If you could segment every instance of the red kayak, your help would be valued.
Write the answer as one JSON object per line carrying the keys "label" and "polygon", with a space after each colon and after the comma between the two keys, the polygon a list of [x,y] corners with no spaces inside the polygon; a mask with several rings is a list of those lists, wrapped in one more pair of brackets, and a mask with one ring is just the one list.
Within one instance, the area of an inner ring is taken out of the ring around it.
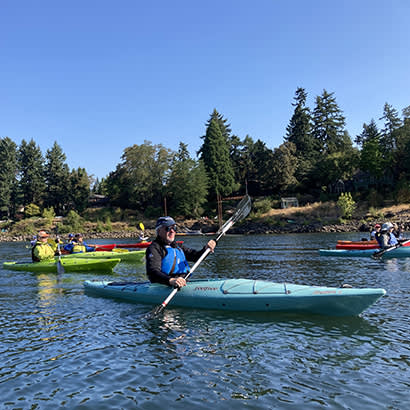
{"label": "red kayak", "polygon": [[380,246],[376,243],[377,244],[365,244],[367,243],[361,244],[339,244],[339,242],[336,246],[336,249],[355,250],[374,249],[378,249],[379,247]]}

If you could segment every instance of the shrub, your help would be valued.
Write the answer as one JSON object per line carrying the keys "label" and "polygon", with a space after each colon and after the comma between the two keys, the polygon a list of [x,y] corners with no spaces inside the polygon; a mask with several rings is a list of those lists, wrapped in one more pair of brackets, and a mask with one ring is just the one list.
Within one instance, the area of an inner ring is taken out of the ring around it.
{"label": "shrub", "polygon": [[25,216],[25,217],[29,218],[35,216],[39,216],[41,212],[40,213],[40,208],[36,204],[30,203],[32,204],[27,205],[24,212]]}
{"label": "shrub", "polygon": [[339,197],[337,204],[342,214],[342,218],[351,219],[353,213],[356,208],[356,204],[352,197],[351,193],[349,192],[347,193],[342,193]]}

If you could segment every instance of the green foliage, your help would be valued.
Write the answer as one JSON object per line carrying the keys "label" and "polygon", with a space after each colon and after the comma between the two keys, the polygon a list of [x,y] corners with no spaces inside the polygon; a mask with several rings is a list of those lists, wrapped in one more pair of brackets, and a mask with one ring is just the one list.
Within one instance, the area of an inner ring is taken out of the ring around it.
{"label": "green foliage", "polygon": [[31,217],[40,215],[40,207],[35,204],[31,203],[25,207],[25,211],[24,212],[26,217],[29,218]]}
{"label": "green foliage", "polygon": [[17,159],[18,159],[19,177],[19,190],[21,198],[20,199],[23,206],[27,205],[31,203],[41,204],[42,202],[45,191],[44,172],[44,160],[39,146],[31,139],[28,143],[23,139],[18,150]]}
{"label": "green foliage", "polygon": [[219,195],[224,196],[230,195],[234,190],[238,188],[238,184],[235,183],[233,170],[227,136],[225,135],[227,130],[221,125],[221,116],[215,109],[211,116],[200,152],[208,176],[210,195],[214,197]]}
{"label": "green foliage", "polygon": [[46,152],[46,161],[44,174],[47,187],[46,192],[45,205],[49,207],[53,207],[58,214],[61,214],[69,203],[70,196],[69,170],[66,162],[66,157],[61,148],[55,141],[53,147]]}
{"label": "green foliage", "polygon": [[178,153],[175,156],[171,166],[171,171],[167,187],[168,195],[170,200],[168,205],[172,214],[186,216],[200,216],[201,205],[206,202],[207,190],[207,176],[202,161],[197,162],[190,158],[186,145],[181,142]]}
{"label": "green foliage", "polygon": [[64,219],[64,221],[63,225],[65,229],[70,228],[67,230],[64,231],[66,232],[81,232],[83,229],[83,219],[78,213],[73,210],[70,210],[68,214]]}
{"label": "green foliage", "polygon": [[17,181],[16,177],[17,171],[17,146],[10,138],[6,137],[4,138],[0,138],[0,208],[0,219],[3,215],[7,217],[14,213],[15,204],[15,200],[17,192]]}
{"label": "green foliage", "polygon": [[105,229],[107,232],[111,232],[112,231],[112,227],[111,220],[109,216],[107,216],[105,220]]}
{"label": "green foliage", "polygon": [[42,213],[43,218],[47,219],[50,223],[52,222],[56,215],[54,209],[51,207],[47,208],[44,208],[43,212]]}
{"label": "green foliage", "polygon": [[90,179],[85,169],[80,167],[76,170],[72,170],[69,177],[69,185],[70,187],[69,194],[71,205],[76,211],[80,213],[84,212],[88,205],[89,200],[90,196]]}
{"label": "green foliage", "polygon": [[24,219],[20,221],[19,221],[13,225],[11,229],[11,233],[14,235],[33,235],[38,230],[33,219]]}
{"label": "green foliage", "polygon": [[267,198],[263,198],[262,200],[258,200],[254,201],[253,206],[253,212],[260,215],[266,213],[272,209],[272,203],[271,199]]}
{"label": "green foliage", "polygon": [[342,193],[339,197],[337,204],[342,214],[342,218],[350,219],[352,217],[353,213],[356,208],[356,204],[352,197],[351,193],[349,192],[347,193]]}

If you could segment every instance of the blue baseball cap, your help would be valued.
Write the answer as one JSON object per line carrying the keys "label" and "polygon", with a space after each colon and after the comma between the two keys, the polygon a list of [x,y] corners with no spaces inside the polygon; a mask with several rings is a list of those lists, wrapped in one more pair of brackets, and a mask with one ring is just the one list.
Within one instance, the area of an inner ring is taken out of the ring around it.
{"label": "blue baseball cap", "polygon": [[158,218],[158,219],[156,223],[156,227],[155,228],[157,229],[163,226],[165,227],[169,227],[175,225],[177,225],[176,224],[175,220],[172,217],[166,216]]}

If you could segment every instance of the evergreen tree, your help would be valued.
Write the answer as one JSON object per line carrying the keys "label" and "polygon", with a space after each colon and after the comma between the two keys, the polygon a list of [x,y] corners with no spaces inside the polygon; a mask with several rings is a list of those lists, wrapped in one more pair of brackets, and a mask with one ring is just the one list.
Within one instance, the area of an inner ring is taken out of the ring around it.
{"label": "evergreen tree", "polygon": [[384,127],[381,132],[381,144],[386,161],[391,161],[393,155],[393,151],[396,147],[396,143],[395,138],[394,131],[398,129],[402,124],[402,122],[399,117],[398,111],[386,102],[384,106],[383,116],[378,119],[384,120]]}
{"label": "evergreen tree", "polygon": [[363,130],[361,134],[356,137],[356,143],[362,146],[362,149],[360,153],[360,161],[359,165],[361,170],[366,171],[378,178],[382,176],[386,165],[383,157],[381,143],[381,135],[373,118],[369,124],[363,124]]}
{"label": "evergreen tree", "polygon": [[207,177],[202,161],[197,162],[192,159],[188,152],[187,145],[181,142],[178,151],[175,155],[171,167],[171,171],[167,188],[171,200],[169,204],[173,214],[185,216],[199,216],[201,213],[201,206],[206,202],[207,190]]}
{"label": "evergreen tree", "polygon": [[291,191],[295,188],[297,181],[295,177],[295,173],[297,164],[296,151],[297,153],[296,146],[294,143],[287,141],[274,150],[273,155],[272,167],[273,171],[273,179],[272,184],[275,191],[281,194]]}
{"label": "evergreen tree", "polygon": [[330,154],[344,150],[347,146],[352,145],[350,138],[345,130],[345,120],[333,94],[323,90],[322,96],[317,96],[315,108],[313,112],[313,119],[312,134],[318,144],[319,150],[322,154]]}
{"label": "evergreen tree", "polygon": [[221,195],[222,197],[230,194],[238,188],[238,184],[235,184],[234,173],[229,153],[229,148],[227,139],[223,134],[220,127],[220,119],[218,121],[216,109],[211,117],[211,119],[207,128],[203,144],[200,151],[208,177],[209,183],[210,193],[213,197]]}
{"label": "evergreen tree", "polygon": [[70,201],[74,210],[81,214],[88,206],[90,195],[90,180],[85,168],[79,168],[76,170],[72,170],[70,174],[69,180],[70,192]]}
{"label": "evergreen tree", "polygon": [[10,138],[6,137],[4,138],[0,138],[0,218],[4,215],[8,218],[15,212],[15,203],[14,205],[17,189],[17,181],[16,177],[17,173],[17,146]]}
{"label": "evergreen tree", "polygon": [[17,153],[19,174],[19,192],[21,196],[21,202],[23,206],[33,203],[40,206],[42,203],[46,187],[44,177],[44,159],[39,146],[38,147],[32,138],[28,143],[23,139],[20,145]]}
{"label": "evergreen tree", "polygon": [[291,104],[296,108],[286,129],[287,133],[284,141],[292,142],[295,146],[296,150],[296,156],[301,157],[313,158],[317,150],[316,140],[311,136],[311,117],[309,108],[305,106],[307,95],[303,88],[298,88],[296,91],[296,95],[294,98],[295,102]]}
{"label": "evergreen tree", "polygon": [[69,175],[69,169],[66,163],[66,157],[61,148],[55,141],[53,147],[46,152],[45,177],[47,187],[46,190],[46,195],[45,206],[53,208],[58,215],[64,212],[68,206],[70,198]]}

